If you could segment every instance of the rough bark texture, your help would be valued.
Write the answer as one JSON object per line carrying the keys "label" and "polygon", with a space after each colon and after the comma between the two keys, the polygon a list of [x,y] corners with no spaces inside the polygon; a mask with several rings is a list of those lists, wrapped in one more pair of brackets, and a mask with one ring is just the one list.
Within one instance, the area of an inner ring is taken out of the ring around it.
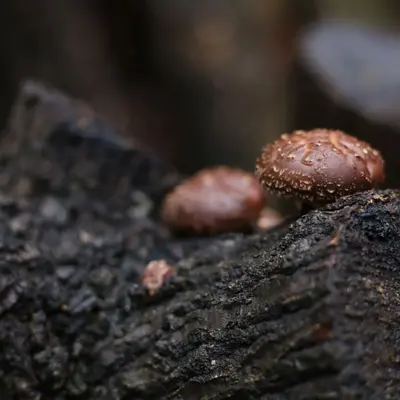
{"label": "rough bark texture", "polygon": [[[70,400],[75,399],[111,400],[186,399],[399,399],[400,393],[398,323],[399,317],[400,193],[391,190],[362,193],[342,199],[331,205],[291,220],[264,235],[229,235],[210,238],[174,238],[157,218],[157,205],[165,191],[180,179],[176,173],[141,149],[127,148],[116,140],[108,140],[114,132],[99,121],[81,125],[74,117],[62,118],[37,142],[31,137],[32,125],[28,121],[47,117],[39,101],[34,109],[26,110],[25,93],[17,105],[18,125],[28,128],[12,153],[3,152],[2,161],[0,211],[0,390],[4,399]],[[163,258],[176,265],[178,274],[167,281],[157,294],[151,297],[138,283],[138,278],[148,260]],[[103,137],[94,139],[88,126]]]}

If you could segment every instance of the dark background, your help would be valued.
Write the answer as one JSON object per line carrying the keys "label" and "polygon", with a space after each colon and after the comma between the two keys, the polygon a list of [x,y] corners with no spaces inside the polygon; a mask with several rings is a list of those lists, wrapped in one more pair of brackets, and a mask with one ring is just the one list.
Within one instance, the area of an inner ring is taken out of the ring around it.
{"label": "dark background", "polygon": [[[400,144],[398,129],[392,122],[396,109],[378,120],[358,107],[343,100],[340,95],[340,84],[330,82],[324,71],[315,71],[312,61],[299,51],[297,44],[308,27],[328,20],[361,26],[378,35],[389,35],[400,40],[398,4],[395,0],[222,0],[136,0],[111,1],[107,0],[17,0],[0,4],[0,72],[0,118],[3,129],[20,82],[25,77],[39,78],[52,84],[73,96],[87,101],[126,136],[148,143],[163,157],[172,161],[183,172],[190,173],[206,165],[229,164],[251,169],[262,145],[272,140],[284,131],[317,127],[338,128],[369,141],[383,152],[388,164],[388,186],[400,186],[400,158],[397,154]],[[388,59],[377,53],[382,65],[389,62],[393,47],[387,50]],[[375,57],[376,46],[371,44],[369,58]],[[332,67],[345,61],[333,56]],[[384,91],[388,81],[381,84]]]}

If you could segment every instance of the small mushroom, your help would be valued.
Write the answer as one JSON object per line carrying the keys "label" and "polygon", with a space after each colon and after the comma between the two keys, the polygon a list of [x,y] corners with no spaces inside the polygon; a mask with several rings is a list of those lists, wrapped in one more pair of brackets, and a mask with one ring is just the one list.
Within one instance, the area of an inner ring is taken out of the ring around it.
{"label": "small mushroom", "polygon": [[142,274],[141,278],[141,282],[147,289],[150,296],[154,295],[164,283],[166,279],[176,274],[175,269],[164,260],[156,260],[148,263],[145,268]]}
{"label": "small mushroom", "polygon": [[269,191],[279,196],[290,197],[299,200],[303,206],[314,207],[331,202],[342,196],[377,187],[385,180],[384,161],[380,153],[368,144],[339,130],[315,129],[307,132],[299,130],[289,134],[284,134],[273,143],[266,146],[257,160],[255,173],[262,185]]}
{"label": "small mushroom", "polygon": [[238,169],[221,166],[202,170],[176,187],[173,191],[166,196],[161,213],[162,218],[169,228],[175,231],[193,232],[199,234],[211,234],[241,230],[257,220],[266,202],[265,194],[256,177],[251,173]]}

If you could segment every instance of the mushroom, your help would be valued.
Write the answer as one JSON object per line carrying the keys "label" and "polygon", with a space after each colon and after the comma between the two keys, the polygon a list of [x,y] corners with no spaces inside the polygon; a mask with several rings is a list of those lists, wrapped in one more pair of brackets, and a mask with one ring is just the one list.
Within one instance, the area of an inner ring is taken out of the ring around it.
{"label": "mushroom", "polygon": [[295,198],[304,207],[314,207],[331,202],[342,196],[378,187],[385,179],[384,162],[380,153],[368,144],[339,130],[314,129],[308,132],[299,130],[289,134],[284,134],[273,143],[266,146],[257,160],[255,173],[263,187],[269,191],[279,196]]}
{"label": "mushroom", "polygon": [[175,269],[164,260],[161,260],[155,260],[148,263],[145,268],[143,272],[141,277],[141,281],[142,285],[146,287],[148,292],[151,297],[157,292],[167,279],[177,274],[176,273]]}
{"label": "mushroom", "polygon": [[202,170],[197,173],[179,185],[170,193],[165,198],[161,213],[162,218],[169,228],[175,231],[193,232],[199,234],[211,234],[241,230],[249,226],[257,220],[266,202],[266,197],[263,189],[254,174],[238,169],[220,166]]}
{"label": "mushroom", "polygon": [[309,70],[313,73],[317,80],[335,100],[370,120],[375,121],[398,128],[400,127],[400,116],[398,111],[400,107],[400,72],[398,66],[400,62],[400,36],[391,32],[383,30],[341,21],[322,20],[310,26],[301,33],[298,42],[298,51],[301,60]]}

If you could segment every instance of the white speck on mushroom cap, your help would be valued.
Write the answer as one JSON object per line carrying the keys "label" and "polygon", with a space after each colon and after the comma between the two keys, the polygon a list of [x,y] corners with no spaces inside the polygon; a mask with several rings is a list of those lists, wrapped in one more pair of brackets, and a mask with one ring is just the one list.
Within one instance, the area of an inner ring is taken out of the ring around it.
{"label": "white speck on mushroom cap", "polygon": [[298,198],[311,203],[327,203],[345,195],[379,186],[384,181],[384,162],[379,152],[366,143],[339,130],[316,129],[309,131],[296,131],[291,134],[283,134],[280,139],[271,144],[266,146],[256,163],[256,175],[263,186],[268,190],[281,196]]}

